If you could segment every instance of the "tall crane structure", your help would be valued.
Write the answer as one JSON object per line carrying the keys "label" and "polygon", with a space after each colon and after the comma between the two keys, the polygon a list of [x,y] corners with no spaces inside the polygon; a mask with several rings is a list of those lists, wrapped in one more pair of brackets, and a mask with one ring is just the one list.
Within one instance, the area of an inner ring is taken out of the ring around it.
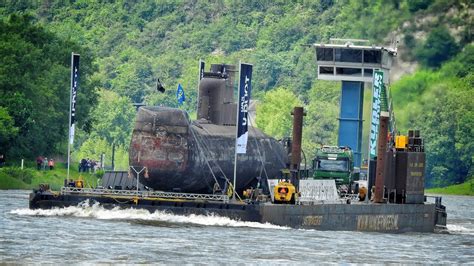
{"label": "tall crane structure", "polygon": [[364,83],[372,83],[374,71],[383,71],[383,84],[389,84],[389,72],[397,52],[396,48],[389,48],[381,46],[376,46],[356,45],[353,43],[363,43],[368,41],[363,40],[349,39],[331,39],[330,44],[318,43],[314,44],[316,55],[317,73],[318,79],[324,80],[341,81],[342,83],[340,105],[338,140],[338,146],[346,146],[352,148],[354,155],[354,166],[359,167],[361,166],[363,113]]}

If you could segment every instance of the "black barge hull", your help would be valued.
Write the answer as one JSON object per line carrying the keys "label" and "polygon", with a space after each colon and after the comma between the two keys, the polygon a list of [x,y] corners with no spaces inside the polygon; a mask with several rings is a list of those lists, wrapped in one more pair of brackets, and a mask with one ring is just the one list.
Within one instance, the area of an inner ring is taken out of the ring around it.
{"label": "black barge hull", "polygon": [[87,199],[91,203],[97,202],[105,208],[135,208],[146,209],[150,211],[164,211],[179,215],[208,215],[212,214],[227,217],[238,220],[265,223],[295,228],[322,230],[349,231],[365,231],[399,233],[404,232],[434,232],[436,228],[441,228],[446,225],[446,213],[442,211],[434,204],[374,204],[370,203],[344,204],[293,205],[264,203],[257,204],[237,203],[229,203],[213,201],[179,200],[137,198],[130,197],[126,198],[108,197],[93,195],[64,195],[47,192],[35,192],[30,194],[30,209],[48,209],[58,207],[76,206]]}

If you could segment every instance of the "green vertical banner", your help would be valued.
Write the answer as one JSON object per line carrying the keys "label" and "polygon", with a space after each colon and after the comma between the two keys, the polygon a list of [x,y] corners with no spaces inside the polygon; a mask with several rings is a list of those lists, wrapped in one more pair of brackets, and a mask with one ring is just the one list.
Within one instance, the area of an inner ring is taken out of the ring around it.
{"label": "green vertical banner", "polygon": [[371,159],[377,155],[377,140],[379,128],[379,123],[381,107],[381,92],[383,88],[383,71],[374,71],[373,80],[372,102],[371,123],[370,131],[369,148],[369,153]]}

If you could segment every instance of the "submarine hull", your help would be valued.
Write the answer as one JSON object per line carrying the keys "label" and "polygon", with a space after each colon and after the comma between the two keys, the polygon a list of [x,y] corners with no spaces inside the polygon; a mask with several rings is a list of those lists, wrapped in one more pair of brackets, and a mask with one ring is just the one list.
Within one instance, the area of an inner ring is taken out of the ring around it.
{"label": "submarine hull", "polygon": [[[192,193],[210,193],[217,189],[223,191],[228,188],[233,179],[235,142],[235,126],[227,126],[212,124],[205,120],[191,121],[185,111],[173,108],[159,107],[141,107],[138,112],[129,152],[129,164],[137,169],[146,168],[146,174],[140,178],[140,183],[156,190]],[[256,185],[258,177],[265,177],[274,178],[279,176],[280,169],[284,168],[287,160],[286,152],[283,146],[273,138],[267,136],[255,128],[250,128],[247,150],[247,154],[238,155],[237,168],[237,182],[236,189],[239,193],[245,188]]]}

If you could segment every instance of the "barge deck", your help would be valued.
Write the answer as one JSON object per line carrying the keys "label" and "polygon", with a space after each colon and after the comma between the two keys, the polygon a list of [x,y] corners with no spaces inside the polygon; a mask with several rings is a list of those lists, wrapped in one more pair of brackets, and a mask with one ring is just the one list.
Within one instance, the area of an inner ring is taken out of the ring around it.
{"label": "barge deck", "polygon": [[446,212],[440,198],[437,198],[435,203],[412,204],[383,204],[360,202],[349,204],[344,203],[280,204],[274,204],[270,202],[248,201],[232,201],[225,195],[194,194],[167,192],[134,191],[126,190],[96,189],[63,187],[59,192],[38,190],[30,194],[29,204],[31,209],[44,209],[76,206],[83,202],[98,203],[105,208],[135,208],[146,209],[151,212],[158,211],[164,211],[179,215],[216,215],[238,220],[265,223],[295,228],[322,230],[386,232],[394,233],[407,232],[434,232],[438,229],[446,226]]}

